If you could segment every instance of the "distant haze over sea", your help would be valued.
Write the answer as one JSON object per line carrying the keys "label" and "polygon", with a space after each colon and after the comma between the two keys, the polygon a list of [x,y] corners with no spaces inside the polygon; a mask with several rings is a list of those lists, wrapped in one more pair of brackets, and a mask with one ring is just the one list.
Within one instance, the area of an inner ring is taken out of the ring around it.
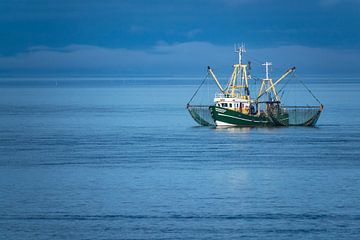
{"label": "distant haze over sea", "polygon": [[[201,75],[205,72],[208,65],[212,66],[218,74],[230,74],[233,64],[238,61],[232,45],[217,45],[206,42],[186,42],[182,43],[172,44],[161,43],[145,48],[134,49],[118,48],[113,49],[102,47],[83,45],[72,45],[60,48],[40,47],[33,47],[20,54],[8,56],[0,56],[0,75],[78,75],[82,76],[103,75],[109,75],[136,76],[140,75],[171,76],[178,76]],[[293,66],[297,66],[297,72],[304,74],[349,74],[360,73],[360,62],[358,58],[360,50],[317,48],[294,45],[283,46],[271,48],[253,48],[249,42],[244,59],[251,62],[254,67],[259,66],[266,61],[272,61],[274,68],[285,70]]]}

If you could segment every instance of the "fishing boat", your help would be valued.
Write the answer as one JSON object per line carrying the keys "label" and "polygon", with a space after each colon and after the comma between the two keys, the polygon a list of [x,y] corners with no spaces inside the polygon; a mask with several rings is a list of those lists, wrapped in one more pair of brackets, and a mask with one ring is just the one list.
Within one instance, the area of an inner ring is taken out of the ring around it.
{"label": "fishing boat", "polygon": [[243,64],[243,53],[246,52],[244,44],[235,46],[235,51],[238,55],[238,63],[233,65],[233,71],[230,79],[226,87],[222,87],[212,68],[208,65],[208,74],[215,82],[220,92],[215,93],[213,104],[209,105],[202,105],[191,103],[204,81],[202,83],[190,100],[187,105],[187,109],[194,120],[201,125],[206,126],[267,126],[271,127],[278,126],[314,126],[319,118],[324,107],[315,95],[304,85],[306,88],[317,101],[320,104],[316,106],[287,106],[283,103],[276,87],[282,81],[289,75],[295,71],[296,67],[291,67],[282,75],[278,79],[274,80],[269,76],[269,67],[273,64],[269,61],[262,64],[265,68],[265,78],[261,79],[261,84],[258,92],[254,95],[250,92],[249,83],[251,80],[251,63]]}

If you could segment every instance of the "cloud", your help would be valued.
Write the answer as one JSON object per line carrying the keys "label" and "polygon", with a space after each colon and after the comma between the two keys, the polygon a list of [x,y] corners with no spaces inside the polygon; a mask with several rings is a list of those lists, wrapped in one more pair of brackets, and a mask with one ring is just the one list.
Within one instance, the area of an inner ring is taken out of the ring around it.
{"label": "cloud", "polygon": [[336,5],[340,2],[342,1],[338,0],[320,0],[319,2],[321,6],[332,6]]}
{"label": "cloud", "polygon": [[258,0],[223,0],[222,2],[230,6],[237,6],[253,3],[255,2],[256,3],[260,1]]}
{"label": "cloud", "polygon": [[359,5],[360,3],[360,1],[358,0],[319,0],[319,4],[320,6],[328,8],[328,7],[332,7],[342,4],[347,4],[345,5],[354,4]]}
{"label": "cloud", "polygon": [[[139,50],[120,48],[115,49],[84,45],[71,45],[60,48],[52,48],[44,46],[39,46],[31,47],[25,52],[11,56],[0,56],[0,68],[3,72],[24,73],[28,72],[49,73],[80,72],[95,73],[99,72],[104,73],[129,74],[135,74],[152,73],[156,74],[169,73],[181,73],[194,72],[202,66],[205,68],[208,61],[213,62],[216,60],[216,55],[209,54],[208,50],[224,53],[230,51],[223,51],[224,47],[213,45],[209,43],[199,42],[180,43],[171,45],[161,42],[149,49]],[[209,57],[205,58],[206,54]]]}
{"label": "cloud", "polygon": [[253,54],[258,58],[272,61],[275,67],[285,69],[293,66],[297,66],[298,72],[303,73],[328,74],[339,73],[345,74],[360,73],[359,69],[360,65],[357,60],[360,55],[360,50],[348,49],[338,49],[316,48],[294,45],[290,45],[288,46],[283,46],[274,48],[260,49],[254,50]]}
{"label": "cloud", "polygon": [[142,26],[136,25],[131,25],[129,31],[132,33],[141,33],[145,32],[146,29]]}
{"label": "cloud", "polygon": [[[150,74],[161,75],[203,75],[206,71],[206,66],[211,64],[219,75],[227,76],[230,72],[233,64],[237,59],[234,53],[233,46],[216,45],[208,42],[189,42],[170,44],[159,42],[155,46],[145,49],[107,48],[88,45],[71,45],[60,48],[53,48],[45,46],[35,46],[30,48],[25,52],[11,56],[0,56],[0,69],[3,73],[22,74],[61,74],[72,73],[89,75],[93,74],[142,75]],[[265,48],[251,49],[251,45],[247,45],[248,49],[247,55],[253,59],[261,59],[257,62],[253,60],[253,66],[257,65],[261,66],[262,61],[272,61],[275,67],[285,70],[289,67],[296,65],[301,73],[359,73],[360,65],[358,59],[360,55],[360,50],[350,50],[313,48],[294,45],[271,48]]]}
{"label": "cloud", "polygon": [[195,37],[203,32],[203,30],[198,28],[194,28],[196,29],[193,29],[187,32],[186,35],[187,38],[191,38],[190,39]]}

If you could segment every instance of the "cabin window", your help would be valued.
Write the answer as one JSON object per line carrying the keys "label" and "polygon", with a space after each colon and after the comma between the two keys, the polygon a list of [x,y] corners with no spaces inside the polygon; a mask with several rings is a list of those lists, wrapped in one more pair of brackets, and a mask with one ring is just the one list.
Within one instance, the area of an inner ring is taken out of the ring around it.
{"label": "cabin window", "polygon": [[226,103],[222,104],[225,106],[223,107],[228,107],[228,104]]}
{"label": "cabin window", "polygon": [[232,103],[229,103],[229,107],[232,107]]}

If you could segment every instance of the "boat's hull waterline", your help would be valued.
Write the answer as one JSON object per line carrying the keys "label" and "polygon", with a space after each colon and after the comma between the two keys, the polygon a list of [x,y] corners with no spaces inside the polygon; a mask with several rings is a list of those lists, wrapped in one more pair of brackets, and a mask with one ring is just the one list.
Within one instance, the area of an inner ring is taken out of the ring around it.
{"label": "boat's hull waterline", "polygon": [[[249,127],[270,127],[293,126],[314,126],[319,118],[322,111],[322,106],[316,107],[305,107],[293,109],[289,110],[285,108],[281,111],[273,112],[275,111],[264,112],[260,114],[254,115],[243,114],[243,113],[229,109],[224,108],[215,106],[202,106],[201,108],[188,105],[187,108],[193,118],[194,118],[196,122],[203,126],[226,126]],[[309,115],[297,121],[291,120],[295,118],[291,115],[299,115],[304,108],[308,109],[312,109],[312,114]],[[211,115],[211,119],[208,117],[206,117],[206,111],[208,112],[207,115]]]}
{"label": "boat's hull waterline", "polygon": [[252,116],[228,109],[223,108],[214,106],[210,106],[209,108],[212,116],[215,122],[216,127],[217,126],[270,126],[271,122],[264,116]]}
{"label": "boat's hull waterline", "polygon": [[292,123],[289,119],[289,113],[285,112],[270,112],[257,115],[249,115],[228,109],[218,107],[214,106],[210,106],[209,109],[214,120],[216,126],[272,126],[270,127],[279,126],[315,126],[316,123],[321,113],[321,106],[319,107],[317,112],[312,116],[309,117],[302,122]]}

